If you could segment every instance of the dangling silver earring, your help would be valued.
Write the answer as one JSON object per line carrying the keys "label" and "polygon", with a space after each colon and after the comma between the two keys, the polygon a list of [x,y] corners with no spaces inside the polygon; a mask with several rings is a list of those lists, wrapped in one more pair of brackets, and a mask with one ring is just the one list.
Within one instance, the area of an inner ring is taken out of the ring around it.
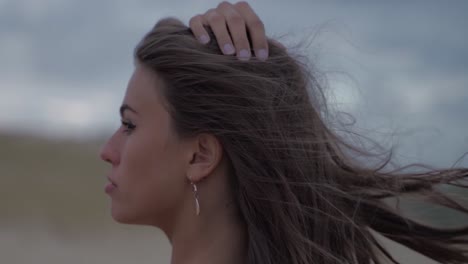
{"label": "dangling silver earring", "polygon": [[195,183],[191,182],[191,183],[193,190],[195,201],[196,211],[196,215],[198,216],[200,212],[200,207],[198,197],[198,192],[197,187]]}

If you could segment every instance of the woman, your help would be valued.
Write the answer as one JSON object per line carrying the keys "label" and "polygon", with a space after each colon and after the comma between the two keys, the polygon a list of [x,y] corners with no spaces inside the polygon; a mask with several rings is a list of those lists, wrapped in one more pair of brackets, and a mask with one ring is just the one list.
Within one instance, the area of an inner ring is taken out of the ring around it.
{"label": "woman", "polygon": [[402,170],[384,171],[392,153],[378,167],[370,168],[353,158],[353,154],[374,155],[347,143],[332,130],[327,121],[327,109],[321,87],[305,64],[290,55],[279,43],[265,37],[262,23],[245,1],[234,5],[224,2],[215,8],[190,20],[190,29],[175,19],[161,19],[135,48],[135,70],[131,78],[120,110],[122,125],[111,137],[101,152],[102,159],[113,165],[108,178],[110,182],[106,189],[112,200],[112,217],[120,223],[150,225],[163,229],[173,246],[171,264],[194,263],[295,263],[381,263],[385,259],[395,261],[374,237],[375,232],[442,263],[468,263],[468,227],[455,229],[440,229],[419,223],[406,217],[388,205],[384,199],[410,194],[419,194],[435,203],[468,214],[468,209],[431,188],[442,183],[468,187],[461,182],[468,177],[468,168],[426,171],[422,173],[407,173]]}

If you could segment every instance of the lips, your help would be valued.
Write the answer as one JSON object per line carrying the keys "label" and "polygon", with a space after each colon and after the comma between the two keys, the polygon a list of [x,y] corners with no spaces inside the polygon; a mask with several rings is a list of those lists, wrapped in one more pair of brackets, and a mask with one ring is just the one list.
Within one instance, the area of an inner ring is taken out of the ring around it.
{"label": "lips", "polygon": [[117,185],[111,176],[108,175],[107,178],[109,182],[109,183],[106,184],[104,188],[105,193],[110,194],[108,195],[112,195],[112,193],[117,189]]}
{"label": "lips", "polygon": [[113,179],[111,178],[113,177],[107,176],[108,181],[113,185],[117,187],[117,185]]}

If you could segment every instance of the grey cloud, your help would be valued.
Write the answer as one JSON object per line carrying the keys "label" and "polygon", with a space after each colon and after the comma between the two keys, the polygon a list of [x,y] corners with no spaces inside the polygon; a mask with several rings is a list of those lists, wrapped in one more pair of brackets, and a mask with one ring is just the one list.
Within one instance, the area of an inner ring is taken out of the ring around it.
{"label": "grey cloud", "polygon": [[[468,37],[466,33],[468,6],[468,1],[411,1],[388,2],[362,1],[345,2],[341,1],[265,1],[250,1],[253,7],[264,21],[269,34],[277,35],[293,31],[297,39],[313,32],[306,30],[328,21],[329,25],[319,36],[310,54],[319,53],[318,67],[322,69],[340,69],[356,78],[357,82],[348,89],[361,89],[362,97],[357,99],[352,109],[366,126],[375,127],[388,119],[410,129],[429,127],[442,131],[440,144],[435,136],[427,136],[442,152],[427,151],[423,146],[425,158],[435,162],[458,156],[463,149],[468,149],[466,115],[468,111],[468,80],[461,78],[468,72]],[[178,16],[186,22],[190,16],[215,6],[219,1],[127,1],[123,0],[83,1],[72,0],[64,1],[33,1],[39,8],[27,7],[28,1],[10,0],[0,8],[0,46],[0,56],[4,56],[0,64],[0,93],[17,78],[20,84],[15,88],[24,95],[25,106],[36,99],[40,93],[67,100],[89,101],[97,92],[112,100],[105,107],[117,106],[132,68],[132,51],[135,44],[157,19],[169,15]],[[412,112],[410,105],[404,100],[407,96],[405,89],[409,92],[422,92],[427,84],[427,91],[445,93],[437,102],[424,102],[428,108],[420,112]],[[9,109],[12,114],[31,115],[22,119],[28,122],[35,120],[48,121],[38,104],[30,103],[34,111],[26,111],[27,107],[21,105]],[[408,145],[404,150],[408,153],[417,146],[418,134],[406,138]],[[94,120],[101,120],[117,119],[106,111],[102,111]],[[96,123],[89,124],[91,130]]]}

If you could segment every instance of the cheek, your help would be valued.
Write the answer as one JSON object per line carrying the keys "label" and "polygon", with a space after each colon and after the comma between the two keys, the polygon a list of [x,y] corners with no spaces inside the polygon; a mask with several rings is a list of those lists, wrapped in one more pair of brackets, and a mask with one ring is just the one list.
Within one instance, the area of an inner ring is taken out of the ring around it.
{"label": "cheek", "polygon": [[120,216],[126,217],[128,222],[141,223],[148,220],[148,218],[161,217],[172,209],[175,209],[181,200],[185,177],[177,164],[177,152],[170,146],[166,147],[155,137],[150,137],[146,140],[140,137],[134,137],[131,135],[127,140],[123,146],[118,178],[119,182],[117,197],[113,203],[113,211],[119,212]]}

